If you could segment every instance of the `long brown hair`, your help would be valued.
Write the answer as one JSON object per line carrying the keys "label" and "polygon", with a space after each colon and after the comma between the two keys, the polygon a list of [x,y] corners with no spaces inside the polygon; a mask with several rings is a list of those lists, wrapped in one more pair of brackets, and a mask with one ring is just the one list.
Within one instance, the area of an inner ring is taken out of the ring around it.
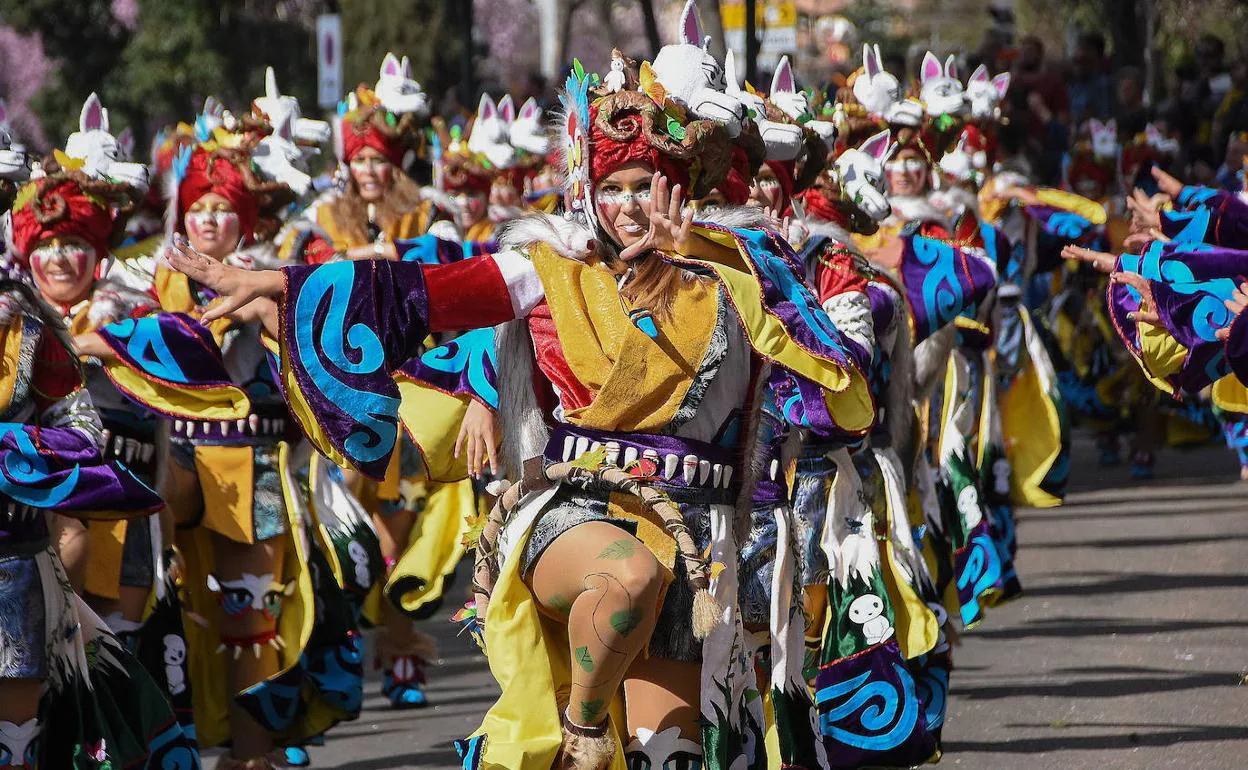
{"label": "long brown hair", "polygon": [[[353,245],[367,244],[371,239],[368,233],[368,204],[360,195],[355,182],[351,177],[346,185],[346,189],[329,208],[331,219],[340,236]],[[375,205],[376,223],[384,232],[418,206],[422,199],[420,187],[405,173],[396,166],[393,170],[391,187]]]}

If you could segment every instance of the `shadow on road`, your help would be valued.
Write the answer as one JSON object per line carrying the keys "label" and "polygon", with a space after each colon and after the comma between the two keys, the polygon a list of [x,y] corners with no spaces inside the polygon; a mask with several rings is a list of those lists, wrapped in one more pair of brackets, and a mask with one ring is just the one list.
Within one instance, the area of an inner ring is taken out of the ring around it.
{"label": "shadow on road", "polygon": [[1021,683],[985,685],[964,684],[959,686],[954,679],[952,693],[961,699],[986,700],[1026,696],[1076,698],[1106,698],[1133,695],[1171,692],[1219,687],[1237,687],[1241,674],[1224,672],[1182,673],[1148,668],[1126,669],[1139,675],[1114,678],[1103,678],[1106,673],[1105,667],[1056,669],[1049,673],[1056,678],[1074,678],[1070,681]]}
{"label": "shadow on road", "polygon": [[[1186,742],[1212,742],[1248,739],[1248,727],[1228,726],[1203,726],[1156,724],[1129,724],[1096,723],[1092,724],[1065,724],[1061,734],[1043,737],[1021,738],[999,741],[950,741],[945,744],[946,753],[953,754],[965,752],[1035,754],[1059,753],[1065,751],[1130,748],[1139,746],[1164,747]],[[1066,731],[1079,728],[1101,729],[1117,727],[1129,731],[1091,735],[1069,735]],[[1048,724],[1008,724],[1006,728],[1054,728]]]}

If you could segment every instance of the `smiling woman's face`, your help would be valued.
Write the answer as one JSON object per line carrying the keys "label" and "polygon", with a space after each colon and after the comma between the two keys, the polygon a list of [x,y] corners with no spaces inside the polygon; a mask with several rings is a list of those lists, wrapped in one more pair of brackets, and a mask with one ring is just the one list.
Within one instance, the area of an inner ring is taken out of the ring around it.
{"label": "smiling woman's face", "polygon": [[30,265],[35,282],[43,297],[55,305],[67,307],[87,298],[94,282],[97,255],[95,249],[81,238],[74,236],[56,236],[41,242],[30,254]]}
{"label": "smiling woman's face", "polygon": [[598,219],[607,235],[621,248],[626,248],[640,240],[649,231],[651,206],[651,187],[654,170],[648,163],[634,162],[620,167],[598,182],[595,188],[595,197]]}

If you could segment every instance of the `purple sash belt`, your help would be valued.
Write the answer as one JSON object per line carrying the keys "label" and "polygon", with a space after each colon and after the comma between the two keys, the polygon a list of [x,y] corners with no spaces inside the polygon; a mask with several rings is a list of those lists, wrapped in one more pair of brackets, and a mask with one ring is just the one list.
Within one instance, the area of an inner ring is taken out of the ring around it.
{"label": "purple sash belt", "polygon": [[668,494],[675,502],[715,504],[735,502],[739,491],[741,459],[731,449],[700,441],[668,435],[598,431],[561,423],[552,432],[544,453],[547,461],[553,463],[572,461],[592,450],[605,447],[607,463],[625,469],[648,460],[653,463],[652,485]]}

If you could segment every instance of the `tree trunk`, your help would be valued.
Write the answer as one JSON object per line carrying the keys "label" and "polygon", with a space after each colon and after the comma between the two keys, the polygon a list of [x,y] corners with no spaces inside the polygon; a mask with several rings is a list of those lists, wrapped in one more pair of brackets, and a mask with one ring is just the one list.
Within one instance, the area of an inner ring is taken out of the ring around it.
{"label": "tree trunk", "polygon": [[638,0],[642,13],[646,38],[650,49],[649,54],[652,59],[655,56],[662,44],[658,28],[657,19],[654,7],[654,0]]}
{"label": "tree trunk", "polygon": [[536,0],[539,25],[539,61],[541,74],[552,81],[558,77],[563,60],[563,50],[568,18],[568,11],[565,0]]}

